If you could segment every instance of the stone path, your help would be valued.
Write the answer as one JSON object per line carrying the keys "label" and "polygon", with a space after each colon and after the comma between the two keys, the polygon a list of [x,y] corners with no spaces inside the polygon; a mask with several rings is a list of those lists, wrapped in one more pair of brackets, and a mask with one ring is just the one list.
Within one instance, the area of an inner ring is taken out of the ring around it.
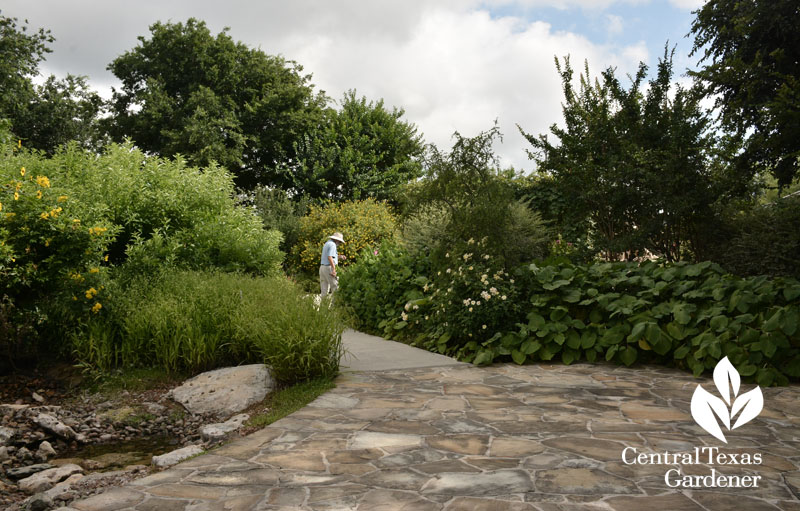
{"label": "stone path", "polygon": [[[354,510],[463,511],[526,510],[722,510],[738,509],[800,511],[800,386],[764,389],[764,411],[750,423],[727,433],[727,446],[697,426],[690,415],[690,399],[698,383],[715,393],[713,381],[666,368],[578,364],[574,365],[497,365],[483,369],[465,365],[342,373],[335,388],[303,409],[258,432],[124,487],[72,504],[79,511],[135,510],[139,511]],[[683,476],[707,476],[713,470],[724,482],[757,480],[757,488],[670,488],[664,475],[672,469],[673,481]],[[645,463],[651,453],[680,455],[661,464]],[[686,463],[693,455],[700,448],[699,464]],[[718,447],[710,464],[706,447]],[[741,464],[747,458],[759,464]]]}

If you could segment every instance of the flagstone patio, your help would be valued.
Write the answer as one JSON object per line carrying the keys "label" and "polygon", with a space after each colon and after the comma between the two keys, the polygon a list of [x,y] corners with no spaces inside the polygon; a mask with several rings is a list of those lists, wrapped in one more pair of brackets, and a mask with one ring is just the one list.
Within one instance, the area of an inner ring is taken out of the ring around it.
{"label": "flagstone patio", "polygon": [[[733,431],[725,430],[727,446],[696,425],[690,413],[690,400],[698,383],[715,393],[714,383],[671,368],[578,364],[574,365],[497,365],[490,367],[456,366],[343,373],[335,388],[306,407],[260,431],[130,485],[72,504],[79,511],[353,510],[466,511],[513,510],[727,510],[734,509],[800,511],[800,386],[763,389],[765,407],[756,419]],[[761,453],[760,465],[709,465],[705,450],[700,464],[630,464],[636,453],[688,453],[704,447],[719,447],[719,453]],[[761,476],[756,488],[669,488],[664,476],[670,469],[697,475]]]}

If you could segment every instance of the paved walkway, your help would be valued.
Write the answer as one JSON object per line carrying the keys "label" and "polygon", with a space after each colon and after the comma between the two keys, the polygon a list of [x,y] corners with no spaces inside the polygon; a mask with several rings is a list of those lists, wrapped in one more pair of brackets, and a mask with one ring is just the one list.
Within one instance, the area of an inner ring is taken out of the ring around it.
{"label": "paved walkway", "polygon": [[[690,399],[698,383],[710,392],[717,392],[711,379],[698,380],[678,370],[650,367],[625,368],[608,365],[497,365],[486,368],[455,364],[425,367],[425,356],[418,353],[422,367],[343,373],[337,380],[337,387],[303,409],[258,432],[124,487],[72,504],[79,511],[135,510],[140,511],[358,510],[459,511],[524,510],[558,511],[695,510],[800,510],[800,386],[763,389],[765,408],[754,421],[727,433],[727,446],[696,426],[690,414]],[[691,485],[711,481],[712,469],[718,488],[673,488],[667,485],[686,479]],[[360,357],[350,368],[378,369],[383,365]],[[380,343],[380,354],[407,348]],[[737,480],[741,484],[757,482],[757,487],[725,488]],[[356,336],[354,345],[367,339]]]}

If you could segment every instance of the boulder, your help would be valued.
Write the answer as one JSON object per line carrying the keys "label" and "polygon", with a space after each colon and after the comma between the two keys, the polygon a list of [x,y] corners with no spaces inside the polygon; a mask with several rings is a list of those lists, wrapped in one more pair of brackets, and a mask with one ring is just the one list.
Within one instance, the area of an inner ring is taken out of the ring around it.
{"label": "boulder", "polygon": [[201,435],[204,441],[213,442],[222,441],[232,433],[236,431],[249,419],[249,415],[245,414],[239,414],[222,423],[210,424],[206,425],[201,428]]}
{"label": "boulder", "polygon": [[45,470],[37,473],[24,479],[20,480],[18,484],[20,489],[26,493],[33,494],[46,491],[62,481],[75,474],[83,473],[83,469],[79,465],[69,464],[58,467]]}
{"label": "boulder", "polygon": [[152,464],[157,467],[164,468],[177,464],[189,458],[203,453],[203,450],[200,446],[192,445],[158,456],[153,456],[152,460]]}
{"label": "boulder", "polygon": [[194,414],[210,414],[230,416],[239,412],[263,400],[267,394],[274,386],[274,382],[267,367],[262,364],[249,365],[219,369],[201,374],[187,381],[182,385],[170,391],[169,396],[182,405],[190,412]]}

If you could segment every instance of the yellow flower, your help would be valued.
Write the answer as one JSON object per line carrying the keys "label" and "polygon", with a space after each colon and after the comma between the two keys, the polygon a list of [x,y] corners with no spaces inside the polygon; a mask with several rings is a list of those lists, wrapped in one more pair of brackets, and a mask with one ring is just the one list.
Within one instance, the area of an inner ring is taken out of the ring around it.
{"label": "yellow flower", "polygon": [[99,273],[99,269],[97,268],[91,268],[89,271],[89,273]]}
{"label": "yellow flower", "polygon": [[50,187],[50,183],[49,179],[45,176],[37,176],[36,181],[38,185],[44,187],[44,188],[48,188]]}
{"label": "yellow flower", "polygon": [[85,297],[88,299],[92,299],[98,292],[94,287],[92,287],[85,292]]}
{"label": "yellow flower", "polygon": [[106,256],[105,254],[104,261],[106,261],[107,262],[109,258],[109,257],[108,253]]}
{"label": "yellow flower", "polygon": [[68,198],[68,196],[64,195],[60,196],[59,196],[57,200],[59,202],[65,202]]}
{"label": "yellow flower", "polygon": [[49,216],[49,213],[45,212],[42,212],[40,216],[41,218],[46,220]]}
{"label": "yellow flower", "polygon": [[97,314],[102,307],[102,305],[98,302],[96,302],[92,309],[91,309],[93,313]]}
{"label": "yellow flower", "polygon": [[41,190],[38,190],[36,196],[37,199],[41,199],[43,195]]}
{"label": "yellow flower", "polygon": [[0,201],[0,211],[2,211],[2,204]]}
{"label": "yellow flower", "polygon": [[19,198],[19,194],[20,193],[16,192],[14,194],[14,200],[18,200]]}
{"label": "yellow flower", "polygon": [[23,167],[22,166],[20,173],[22,177],[24,177],[26,172],[26,169]]}
{"label": "yellow flower", "polygon": [[21,139],[19,139],[18,142],[18,149],[21,148]]}
{"label": "yellow flower", "polygon": [[49,247],[51,240],[52,239],[47,239],[45,242],[45,246],[48,247]]}

